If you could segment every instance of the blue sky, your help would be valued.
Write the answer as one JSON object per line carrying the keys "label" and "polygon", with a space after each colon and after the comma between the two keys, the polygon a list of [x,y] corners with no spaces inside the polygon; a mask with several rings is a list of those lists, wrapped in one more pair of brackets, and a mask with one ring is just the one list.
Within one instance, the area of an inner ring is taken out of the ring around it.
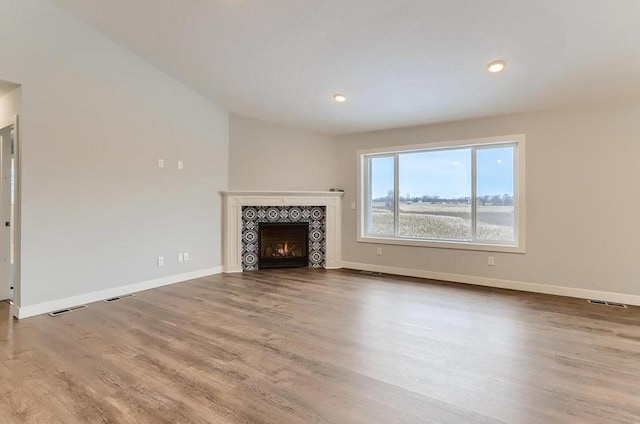
{"label": "blue sky", "polygon": [[[400,179],[400,192],[403,197],[409,194],[413,196],[433,195],[443,198],[451,198],[471,196],[471,149],[447,150],[403,154],[399,155]],[[483,149],[477,149],[477,180],[479,196],[501,194],[513,195],[514,191],[513,184],[513,148],[508,146],[503,148]],[[372,184],[373,198],[384,197],[388,191],[393,189],[393,158],[372,158]]]}

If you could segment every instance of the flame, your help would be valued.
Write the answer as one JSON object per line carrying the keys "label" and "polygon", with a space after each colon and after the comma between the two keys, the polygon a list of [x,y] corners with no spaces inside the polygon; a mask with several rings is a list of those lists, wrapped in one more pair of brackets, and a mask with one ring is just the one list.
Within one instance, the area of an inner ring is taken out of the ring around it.
{"label": "flame", "polygon": [[282,257],[287,257],[292,256],[295,252],[296,245],[294,244],[291,246],[288,245],[288,242],[285,241],[283,245],[279,244],[273,250],[273,256]]}

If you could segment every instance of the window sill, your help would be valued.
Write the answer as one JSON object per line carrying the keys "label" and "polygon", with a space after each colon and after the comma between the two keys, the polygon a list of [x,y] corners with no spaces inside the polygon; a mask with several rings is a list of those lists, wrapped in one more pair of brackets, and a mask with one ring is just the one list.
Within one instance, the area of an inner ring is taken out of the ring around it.
{"label": "window sill", "polygon": [[523,254],[527,251],[524,246],[504,245],[498,244],[456,241],[443,241],[394,238],[377,237],[369,236],[363,237],[359,236],[356,242],[366,243],[384,244],[406,246],[450,249],[467,250],[495,252],[514,253]]}

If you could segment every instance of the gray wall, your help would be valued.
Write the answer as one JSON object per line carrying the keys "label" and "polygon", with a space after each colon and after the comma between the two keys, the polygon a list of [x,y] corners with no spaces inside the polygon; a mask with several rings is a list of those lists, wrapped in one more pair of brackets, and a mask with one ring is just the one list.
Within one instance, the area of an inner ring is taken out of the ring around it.
{"label": "gray wall", "polygon": [[[332,137],[231,115],[230,189],[243,190],[321,190],[334,185],[346,189],[343,213],[343,261],[408,270],[424,271],[633,295],[640,295],[640,268],[638,260],[640,252],[640,199],[634,186],[640,179],[640,103],[636,101],[602,103],[542,112],[527,113],[435,125]],[[518,254],[361,243],[356,242],[356,211],[350,209],[350,204],[356,201],[356,150],[363,149],[503,135],[525,133],[527,141],[527,232],[526,254]],[[496,265],[490,268],[486,262],[489,255],[494,256]],[[376,255],[376,247],[383,247],[383,256]],[[294,180],[288,179],[292,172],[298,177]],[[265,147],[261,154],[256,150]]]}
{"label": "gray wall", "polygon": [[[603,103],[597,106],[515,115],[337,137],[337,143],[341,185],[346,188],[345,206],[356,200],[356,150],[369,148],[433,142],[518,133],[526,133],[527,197],[527,254],[514,254],[356,243],[356,211],[345,208],[343,218],[343,260],[351,262],[474,276],[636,295],[640,295],[640,198],[637,187],[640,176],[640,102],[625,103]],[[487,266],[487,255],[495,256],[496,267]],[[383,246],[383,256],[377,256],[375,249]]]}
{"label": "gray wall", "polygon": [[339,187],[337,152],[333,145],[333,140],[330,136],[230,114],[230,144],[229,189],[234,190],[327,190],[333,187]]}
{"label": "gray wall", "polygon": [[[228,168],[228,115],[222,108],[206,100],[96,31],[74,19],[47,0],[0,0],[0,11],[4,23],[0,28],[0,44],[0,78],[20,83],[22,87],[21,137],[22,147],[22,270],[20,306],[26,306],[221,265],[221,211],[219,191],[227,188]],[[190,251],[191,262],[178,264],[175,255],[180,251]],[[158,268],[155,258],[165,255],[166,265]],[[184,172],[175,169],[178,158],[185,162]],[[157,168],[158,157],[166,161],[166,169]]]}

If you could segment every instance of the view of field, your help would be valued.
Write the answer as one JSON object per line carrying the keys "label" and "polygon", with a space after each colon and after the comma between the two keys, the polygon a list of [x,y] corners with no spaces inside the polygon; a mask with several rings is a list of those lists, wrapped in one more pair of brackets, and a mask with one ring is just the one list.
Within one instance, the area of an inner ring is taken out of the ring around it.
{"label": "view of field", "polygon": [[[400,202],[399,213],[399,235],[403,237],[456,240],[469,240],[471,236],[471,204],[444,204],[409,202]],[[477,239],[491,241],[513,241],[514,235],[514,207],[499,205],[477,205]],[[393,212],[385,202],[373,202],[372,227],[371,234],[393,234]]]}

